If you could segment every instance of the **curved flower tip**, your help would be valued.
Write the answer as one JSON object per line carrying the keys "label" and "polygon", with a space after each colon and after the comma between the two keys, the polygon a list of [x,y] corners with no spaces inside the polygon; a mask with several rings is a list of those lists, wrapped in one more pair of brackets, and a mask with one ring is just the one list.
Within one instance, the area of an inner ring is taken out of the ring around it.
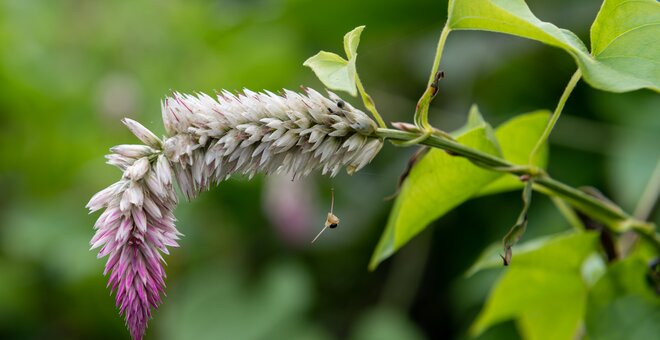
{"label": "curved flower tip", "polygon": [[[178,247],[177,240],[181,234],[175,229],[173,211],[177,202],[171,181],[172,171],[168,161],[160,152],[148,146],[124,146],[112,148],[113,153],[107,157],[109,163],[115,165],[123,171],[122,179],[92,197],[87,206],[91,212],[105,208],[95,225],[96,232],[90,243],[92,249],[100,248],[98,257],[108,256],[103,275],[109,275],[108,286],[116,295],[116,305],[124,319],[133,339],[142,339],[151,315],[151,309],[159,306],[165,286],[162,253],[169,254],[167,247]],[[156,147],[155,141],[146,131],[141,131],[142,137]]]}

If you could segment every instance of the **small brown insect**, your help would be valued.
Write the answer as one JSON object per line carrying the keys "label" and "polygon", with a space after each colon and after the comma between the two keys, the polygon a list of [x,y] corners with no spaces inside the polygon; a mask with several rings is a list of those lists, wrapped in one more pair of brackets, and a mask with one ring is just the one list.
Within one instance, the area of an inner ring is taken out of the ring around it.
{"label": "small brown insect", "polygon": [[325,230],[329,228],[333,229],[337,227],[340,221],[338,217],[337,216],[333,214],[334,204],[334,189],[331,189],[331,207],[330,211],[327,216],[324,227],[310,243],[314,243]]}

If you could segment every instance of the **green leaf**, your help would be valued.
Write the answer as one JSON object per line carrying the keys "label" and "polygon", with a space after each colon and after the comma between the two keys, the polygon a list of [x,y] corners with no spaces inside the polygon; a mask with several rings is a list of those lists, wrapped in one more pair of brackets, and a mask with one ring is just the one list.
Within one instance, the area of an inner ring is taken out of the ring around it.
{"label": "green leaf", "polygon": [[[528,113],[519,115],[498,126],[495,133],[504,158],[514,164],[527,164],[534,145],[543,133],[551,113],[546,110],[539,110]],[[478,193],[478,197],[518,189],[523,187],[523,183],[515,176],[507,174],[491,183]],[[548,147],[545,143],[537,156],[535,165],[543,168],[547,165],[548,155]]]}
{"label": "green leaf", "polygon": [[508,268],[491,293],[489,298],[470,331],[475,337],[494,324],[511,319],[516,320],[523,339],[571,339],[577,332],[585,307],[587,289],[581,277],[581,268],[584,261],[597,248],[598,234],[594,232],[574,233],[554,238],[535,250],[516,255],[516,259]]}
{"label": "green leaf", "polygon": [[588,53],[583,43],[570,31],[563,30],[550,23],[541,21],[532,13],[523,0],[454,0],[449,2],[448,23],[449,29],[481,30],[505,33],[539,41],[549,45],[565,49],[573,49]]}
{"label": "green leaf", "polygon": [[657,338],[660,333],[660,299],[653,292],[647,283],[646,274],[648,269],[644,261],[637,257],[630,257],[611,266],[606,273],[589,292],[585,319],[587,332],[590,338],[597,339],[613,340],[617,339],[626,340],[640,340]]}
{"label": "green leaf", "polygon": [[495,145],[498,145],[497,139],[495,134],[491,126],[486,122],[481,114],[477,105],[473,103],[468,114],[468,118],[466,124],[462,127],[456,130],[451,132],[452,137],[457,137],[473,129],[481,127],[485,129],[486,135],[489,140]]}
{"label": "green leaf", "polygon": [[[436,149],[432,149],[412,168],[409,175],[403,184],[396,200],[383,235],[380,240],[370,262],[370,268],[374,269],[381,261],[388,257],[421,231],[432,221],[469,199],[485,185],[498,178],[500,174],[477,167],[464,158],[452,156],[443,151]],[[488,127],[484,124],[466,132],[457,138],[460,143],[494,155],[499,155],[499,150],[496,144],[488,138]]]}
{"label": "green leaf", "polygon": [[629,1],[625,0],[607,0],[592,27],[593,56],[589,53],[584,44],[574,33],[538,19],[530,10],[523,0],[454,0],[449,3],[448,27],[457,30],[483,30],[510,34],[534,40],[563,49],[575,59],[586,81],[595,88],[615,92],[624,92],[644,88],[660,91],[660,71],[657,66],[660,62],[660,48],[653,37],[660,36],[660,5],[654,0]]}
{"label": "green leaf", "polygon": [[357,74],[356,66],[357,50],[361,34],[366,26],[360,26],[345,34],[344,39],[344,48],[348,61],[335,53],[322,51],[306,60],[303,65],[311,68],[324,85],[330,89],[347,92],[353,96],[357,96],[357,84],[356,86]]}
{"label": "green leaf", "polygon": [[[501,255],[502,253],[502,242],[496,242],[487,247],[481,254],[472,266],[466,271],[465,276],[469,277],[482,270],[494,268],[501,268],[503,267]],[[568,234],[559,234],[557,235],[536,238],[532,240],[512,246],[512,250],[517,256],[534,251],[542,247],[546,244],[558,238],[564,237]],[[569,234],[574,234],[573,230]]]}
{"label": "green leaf", "polygon": [[348,61],[334,53],[322,51],[306,60],[303,65],[311,68],[324,85],[330,89],[348,92],[353,96],[357,96],[356,79],[356,74],[355,57]]}
{"label": "green leaf", "polygon": [[349,59],[349,60],[353,58],[357,57],[357,49],[360,41],[360,37],[363,30],[364,30],[365,26],[360,26],[345,34],[344,39],[344,47],[346,55]]}
{"label": "green leaf", "polygon": [[657,40],[660,35],[660,4],[655,0],[605,0],[591,28],[591,52],[598,62],[593,68],[586,64],[580,67],[591,71],[584,74],[594,78],[589,82],[601,82],[613,88],[626,89],[630,90],[644,87],[660,91],[660,45]]}

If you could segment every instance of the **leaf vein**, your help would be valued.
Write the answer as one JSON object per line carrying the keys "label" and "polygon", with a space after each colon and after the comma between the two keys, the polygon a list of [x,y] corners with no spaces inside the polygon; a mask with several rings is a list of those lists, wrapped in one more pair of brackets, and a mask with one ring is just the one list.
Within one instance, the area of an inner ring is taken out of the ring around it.
{"label": "leaf vein", "polygon": [[660,61],[650,58],[640,56],[632,55],[612,55],[614,56],[610,56],[600,57],[596,60],[601,61],[607,59],[627,58],[633,58],[646,60],[653,63],[658,64],[660,65]]}
{"label": "leaf vein", "polygon": [[655,23],[650,23],[638,26],[635,27],[624,32],[623,32],[610,41],[596,56],[600,55],[610,47],[610,45],[623,36],[629,33],[639,29],[645,28],[651,26],[660,25],[660,22],[653,22]]}

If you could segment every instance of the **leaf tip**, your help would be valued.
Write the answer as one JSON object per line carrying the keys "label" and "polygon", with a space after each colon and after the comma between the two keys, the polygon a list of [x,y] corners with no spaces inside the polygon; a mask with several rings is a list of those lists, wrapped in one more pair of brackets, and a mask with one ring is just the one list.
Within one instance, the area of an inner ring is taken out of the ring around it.
{"label": "leaf tip", "polygon": [[357,49],[360,42],[360,37],[363,31],[366,26],[362,25],[355,28],[349,32],[344,35],[344,47],[346,55],[349,59],[354,59],[357,55]]}

